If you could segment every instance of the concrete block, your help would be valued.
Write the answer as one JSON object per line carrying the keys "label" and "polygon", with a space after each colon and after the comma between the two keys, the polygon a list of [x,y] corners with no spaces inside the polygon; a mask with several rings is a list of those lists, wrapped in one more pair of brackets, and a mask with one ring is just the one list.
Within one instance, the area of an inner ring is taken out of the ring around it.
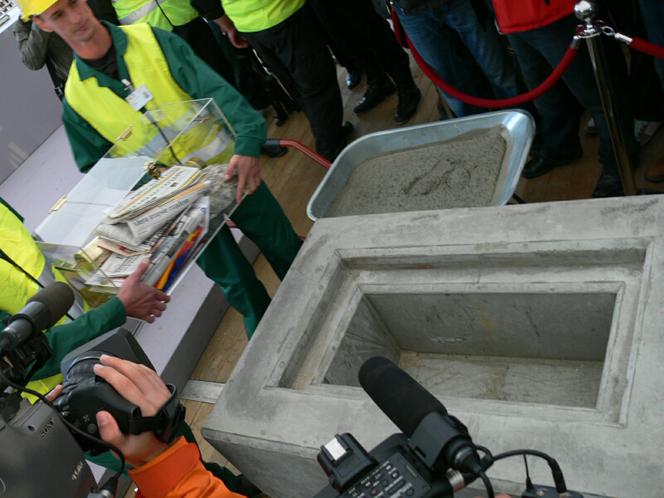
{"label": "concrete block", "polygon": [[[663,473],[658,451],[664,442],[664,400],[663,269],[663,198],[653,196],[322,219],[317,222],[215,406],[202,434],[270,497],[283,498],[311,496],[326,482],[314,459],[319,447],[336,433],[351,432],[369,449],[397,430],[356,383],[357,369],[366,358],[378,354],[390,357],[421,382],[467,425],[475,441],[495,451],[533,447],[558,458],[570,487],[592,496],[658,498],[664,496]],[[515,459],[495,466],[489,473],[508,492],[524,488],[523,460]],[[546,467],[532,462],[533,481],[551,483]]]}

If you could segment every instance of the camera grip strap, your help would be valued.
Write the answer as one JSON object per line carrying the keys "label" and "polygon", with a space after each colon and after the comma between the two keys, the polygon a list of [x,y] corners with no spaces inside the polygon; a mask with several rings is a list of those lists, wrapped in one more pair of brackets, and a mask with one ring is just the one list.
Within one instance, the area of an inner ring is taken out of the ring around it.
{"label": "camera grip strap", "polygon": [[154,432],[157,437],[162,441],[166,443],[171,443],[177,433],[177,429],[184,419],[186,410],[179,402],[177,395],[177,390],[175,385],[167,384],[168,389],[172,392],[168,401],[164,404],[156,415],[148,417],[140,416],[131,418],[128,432],[132,434],[138,434],[149,431]]}

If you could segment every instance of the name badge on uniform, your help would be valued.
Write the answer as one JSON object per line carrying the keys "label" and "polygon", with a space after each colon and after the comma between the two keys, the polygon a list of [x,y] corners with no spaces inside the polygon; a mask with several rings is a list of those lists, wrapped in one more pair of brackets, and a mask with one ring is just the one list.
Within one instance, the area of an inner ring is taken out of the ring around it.
{"label": "name badge on uniform", "polygon": [[132,108],[137,111],[141,110],[144,106],[154,98],[151,93],[146,86],[143,84],[136,89],[127,96],[125,100],[129,103]]}

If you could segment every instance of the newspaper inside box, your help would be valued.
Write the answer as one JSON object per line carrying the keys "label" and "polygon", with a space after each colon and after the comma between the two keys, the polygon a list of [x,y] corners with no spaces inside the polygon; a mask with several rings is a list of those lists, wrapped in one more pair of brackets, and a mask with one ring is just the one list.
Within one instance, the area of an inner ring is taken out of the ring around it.
{"label": "newspaper inside box", "polygon": [[[48,216],[36,229],[42,250],[49,262],[91,306],[98,306],[116,293],[124,277],[144,259],[149,258],[151,262],[144,279],[168,292],[174,288],[196,258],[222,226],[234,208],[235,183],[224,183],[222,176],[234,150],[235,140],[233,129],[212,99],[176,103],[147,111],[120,136],[107,153],[67,195],[54,206]],[[148,170],[161,172],[158,181],[147,174]]]}

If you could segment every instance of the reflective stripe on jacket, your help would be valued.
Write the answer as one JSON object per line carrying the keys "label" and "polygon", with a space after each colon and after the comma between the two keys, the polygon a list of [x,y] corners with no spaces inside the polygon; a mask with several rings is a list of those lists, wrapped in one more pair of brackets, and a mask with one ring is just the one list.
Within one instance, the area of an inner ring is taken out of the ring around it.
{"label": "reflective stripe on jacket", "polygon": [[576,0],[492,0],[498,25],[501,32],[506,34],[527,31],[539,28],[548,25],[565,17],[573,13]]}
{"label": "reflective stripe on jacket", "polygon": [[197,10],[192,6],[189,0],[112,0],[112,3],[118,17],[119,22],[124,25],[141,23],[145,23],[171,32],[174,26],[181,26],[199,17]]}

